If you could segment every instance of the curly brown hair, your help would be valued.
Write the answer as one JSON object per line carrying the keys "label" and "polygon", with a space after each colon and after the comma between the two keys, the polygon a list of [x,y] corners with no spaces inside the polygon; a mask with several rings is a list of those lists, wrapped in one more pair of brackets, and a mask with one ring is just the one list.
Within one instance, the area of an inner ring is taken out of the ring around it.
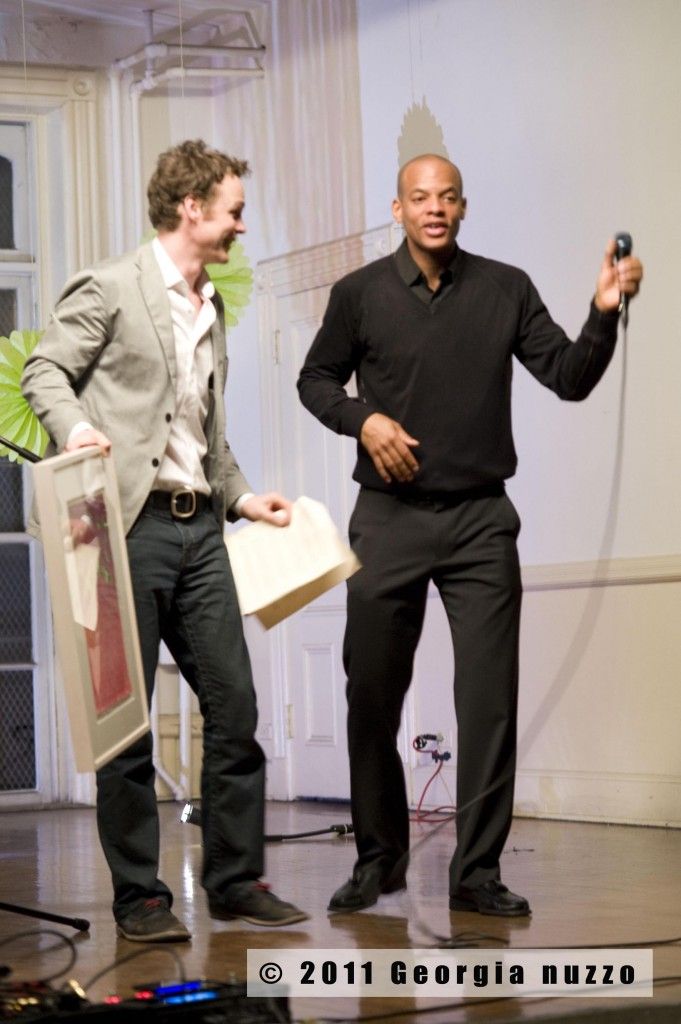
{"label": "curly brown hair", "polygon": [[175,230],[180,220],[178,206],[186,196],[191,196],[204,203],[209,203],[216,187],[227,174],[242,177],[249,173],[248,162],[227,155],[207,146],[203,140],[188,140],[165,151],[159,156],[156,168],[149,182],[147,193],[149,205],[149,219],[156,229]]}

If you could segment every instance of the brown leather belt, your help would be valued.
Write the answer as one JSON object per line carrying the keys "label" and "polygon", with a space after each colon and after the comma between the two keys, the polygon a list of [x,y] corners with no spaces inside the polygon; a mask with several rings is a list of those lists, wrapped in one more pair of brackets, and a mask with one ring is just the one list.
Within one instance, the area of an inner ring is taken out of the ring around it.
{"label": "brown leather belt", "polygon": [[183,487],[170,491],[163,491],[159,490],[151,491],[144,506],[168,512],[173,518],[183,520],[189,519],[210,507],[210,497],[200,492],[195,491],[187,487]]}

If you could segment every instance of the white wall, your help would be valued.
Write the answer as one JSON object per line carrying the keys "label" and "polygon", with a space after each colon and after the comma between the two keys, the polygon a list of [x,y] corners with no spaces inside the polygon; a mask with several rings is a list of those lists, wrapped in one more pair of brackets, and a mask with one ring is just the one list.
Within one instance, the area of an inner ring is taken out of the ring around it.
{"label": "white wall", "polygon": [[[363,230],[362,145],[354,3],[330,3],[326,0],[279,0],[271,5],[271,16],[261,23],[267,50],[264,78],[252,85],[221,92],[214,101],[211,136],[217,145],[248,157],[254,173],[246,182],[246,246],[252,263]],[[228,417],[230,440],[256,486],[271,487],[279,482],[261,478],[262,443],[259,392],[256,309],[254,300],[242,322],[230,337],[231,381],[228,385]]]}
{"label": "white wall", "polygon": [[[678,607],[681,540],[681,419],[678,394],[681,377],[681,291],[676,283],[678,260],[673,232],[681,219],[681,133],[679,129],[681,5],[670,0],[476,0],[358,0],[366,217],[369,226],[386,221],[400,153],[423,150],[423,131],[413,109],[425,103],[437,123],[433,146],[442,141],[462,170],[469,207],[459,238],[463,248],[518,265],[529,271],[555,318],[574,336],[585,316],[606,239],[619,230],[629,230],[647,272],[642,292],[632,305],[623,400],[620,393],[624,354],[622,342],[604,379],[584,404],[561,403],[518,366],[514,384],[514,427],[521,468],[508,487],[524,522],[519,543],[526,587],[521,644],[520,761],[516,809],[527,814],[679,825],[681,782]],[[425,640],[408,709],[415,731],[428,731],[451,715],[451,659],[448,632],[436,600],[431,600]]]}
{"label": "white wall", "polygon": [[[678,396],[681,373],[681,300],[672,232],[681,218],[681,134],[679,130],[681,6],[674,0],[516,0],[358,0],[367,226],[386,221],[393,192],[401,125],[408,107],[424,98],[441,127],[449,155],[462,169],[470,209],[459,238],[463,248],[519,265],[530,273],[554,316],[574,336],[584,318],[605,242],[616,230],[629,230],[647,271],[644,289],[631,310],[625,419],[626,431],[622,484],[612,555],[626,557],[678,552],[681,545],[681,440]],[[521,554],[525,564],[595,559],[604,528],[613,469],[619,399],[620,349],[604,381],[585,404],[562,404],[517,368],[514,413],[520,470],[510,489],[522,514]]]}

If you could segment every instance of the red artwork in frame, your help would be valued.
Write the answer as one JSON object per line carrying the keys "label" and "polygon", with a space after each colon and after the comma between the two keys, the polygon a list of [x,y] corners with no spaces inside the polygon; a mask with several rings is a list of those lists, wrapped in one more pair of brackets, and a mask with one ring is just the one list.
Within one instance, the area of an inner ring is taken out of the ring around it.
{"label": "red artwork in frame", "polygon": [[79,498],[68,503],[69,524],[74,545],[89,544],[96,547],[97,557],[95,596],[96,615],[93,628],[83,627],[86,640],[94,702],[98,718],[132,695],[132,684],[128,670],[118,596],[116,573],[111,547],[104,494],[100,491],[86,498]]}
{"label": "red artwork in frame", "polygon": [[98,448],[86,448],[42,460],[32,467],[39,526],[50,590],[57,659],[66,698],[77,770],[96,771],[150,729],[149,714],[125,539],[113,457],[104,458]]}

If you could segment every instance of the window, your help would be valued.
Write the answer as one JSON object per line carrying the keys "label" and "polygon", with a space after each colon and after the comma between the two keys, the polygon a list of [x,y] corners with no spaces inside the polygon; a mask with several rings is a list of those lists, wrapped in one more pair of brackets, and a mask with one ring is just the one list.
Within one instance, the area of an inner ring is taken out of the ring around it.
{"label": "window", "polygon": [[4,156],[0,156],[0,249],[14,250],[14,218],[13,214],[14,202],[14,197],[12,184],[13,176],[13,169],[11,160]]}
{"label": "window", "polygon": [[[33,586],[32,556],[24,520],[26,476],[23,466],[0,457],[0,793],[31,791],[38,787],[36,763],[36,707],[32,596]],[[7,337],[14,329],[35,329],[36,262],[34,255],[36,247],[32,236],[32,190],[29,176],[31,139],[29,124],[0,121],[0,335]]]}

